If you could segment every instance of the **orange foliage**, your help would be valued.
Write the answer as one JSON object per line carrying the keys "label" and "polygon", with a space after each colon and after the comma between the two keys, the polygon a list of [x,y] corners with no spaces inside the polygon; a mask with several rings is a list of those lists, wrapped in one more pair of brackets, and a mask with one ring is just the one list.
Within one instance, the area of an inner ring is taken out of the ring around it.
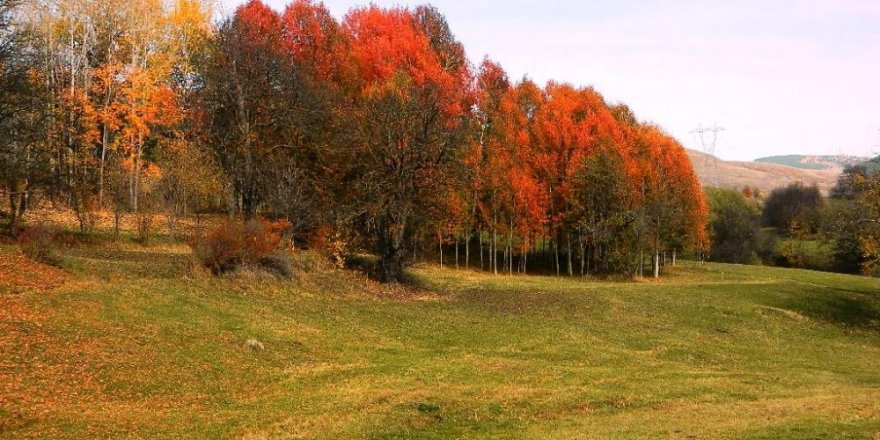
{"label": "orange foliage", "polygon": [[260,217],[243,224],[238,222],[229,221],[207,233],[205,236],[195,239],[191,244],[196,256],[204,266],[216,274],[232,271],[240,265],[254,263],[272,254],[278,250],[282,239],[282,232],[290,226],[287,222],[270,222]]}

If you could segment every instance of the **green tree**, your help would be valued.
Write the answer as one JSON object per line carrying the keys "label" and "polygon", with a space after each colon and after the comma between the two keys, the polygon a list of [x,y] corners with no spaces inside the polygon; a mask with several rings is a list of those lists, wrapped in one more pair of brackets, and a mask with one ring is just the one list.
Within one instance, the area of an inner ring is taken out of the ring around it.
{"label": "green tree", "polygon": [[758,206],[738,191],[709,187],[706,191],[709,205],[709,225],[712,243],[710,254],[710,259],[716,261],[745,264],[756,260],[759,236],[761,215]]}
{"label": "green tree", "polygon": [[833,222],[828,231],[834,240],[834,262],[836,270],[852,273],[861,273],[867,275],[877,275],[880,271],[880,171],[871,171],[864,168],[848,169],[840,179],[831,194],[841,198],[835,199],[831,209]]}
{"label": "green tree", "polygon": [[10,234],[17,233],[17,225],[31,204],[35,189],[48,178],[49,157],[40,138],[43,113],[44,96],[36,80],[37,53],[31,33],[14,21],[14,13],[19,5],[17,0],[0,0],[0,186],[8,196],[8,213]]}
{"label": "green tree", "polygon": [[766,199],[763,210],[762,220],[763,226],[775,227],[784,233],[792,232],[805,233],[815,233],[819,228],[822,215],[822,211],[825,207],[825,201],[816,185],[806,186],[799,182],[773,190]]}
{"label": "green tree", "polygon": [[582,167],[576,173],[572,182],[571,208],[567,214],[566,223],[576,232],[580,249],[580,274],[584,277],[590,268],[601,273],[622,272],[628,269],[628,253],[632,252],[633,236],[633,223],[635,219],[634,194],[625,172],[623,160],[610,149],[604,149],[585,159]]}

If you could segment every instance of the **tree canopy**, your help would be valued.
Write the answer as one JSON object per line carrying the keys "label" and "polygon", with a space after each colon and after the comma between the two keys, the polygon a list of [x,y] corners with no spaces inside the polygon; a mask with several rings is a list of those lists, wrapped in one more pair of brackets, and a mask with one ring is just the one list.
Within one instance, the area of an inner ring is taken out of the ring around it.
{"label": "tree canopy", "polygon": [[[144,215],[165,214],[171,225],[189,209],[223,211],[249,219],[260,216],[286,220],[288,237],[300,243],[326,242],[328,236],[379,255],[377,275],[386,282],[401,279],[405,258],[427,248],[465,247],[465,265],[470,265],[470,248],[477,248],[482,269],[522,273],[537,267],[560,274],[617,273],[642,276],[648,258],[657,277],[666,253],[708,249],[706,201],[682,146],[659,127],[641,121],[623,104],[609,105],[598,91],[553,80],[542,86],[526,78],[511,80],[500,65],[488,59],[474,67],[443,14],[432,6],[381,8],[375,5],[353,8],[338,22],[321,2],[294,0],[279,12],[258,0],[251,0],[215,24],[208,0],[156,1],[36,0],[26,13],[12,14],[5,0],[0,15],[32,31],[27,43],[0,44],[4,83],[28,83],[29,111],[7,115],[10,102],[0,102],[0,123],[27,126],[28,121],[41,120],[44,132],[16,132],[15,142],[4,140],[3,168],[6,192],[18,216],[27,211],[21,194],[39,193],[74,209],[87,231],[96,212],[107,208]],[[28,173],[14,172],[26,157]]]}

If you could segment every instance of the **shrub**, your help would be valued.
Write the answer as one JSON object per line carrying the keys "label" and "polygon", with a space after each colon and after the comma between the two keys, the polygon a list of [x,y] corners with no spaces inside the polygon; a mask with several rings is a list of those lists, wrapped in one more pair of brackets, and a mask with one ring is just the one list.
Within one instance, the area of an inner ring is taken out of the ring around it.
{"label": "shrub", "polygon": [[338,268],[334,262],[327,260],[325,255],[315,250],[310,250],[308,251],[300,251],[290,256],[290,263],[294,271],[301,273],[307,273],[319,271],[325,271],[331,268]]}
{"label": "shrub", "polygon": [[780,249],[779,238],[775,231],[763,229],[755,235],[755,252],[763,264],[771,265],[776,263],[780,257]]}
{"label": "shrub", "polygon": [[273,223],[263,219],[253,219],[243,224],[235,222],[227,222],[203,236],[194,240],[191,245],[195,256],[203,266],[209,269],[215,275],[232,271],[244,264],[263,266],[280,274],[286,269],[290,268],[289,262],[283,263],[277,253],[282,239],[281,231],[285,228],[285,223]]}
{"label": "shrub", "polygon": [[150,231],[154,218],[152,214],[148,213],[138,212],[136,215],[136,220],[137,234],[136,241],[141,244],[145,246],[149,244],[149,235]]}
{"label": "shrub", "polygon": [[345,263],[345,257],[348,252],[348,242],[340,229],[333,228],[327,225],[321,225],[313,232],[309,245],[309,247],[318,251],[325,255],[328,259],[335,267],[340,268],[344,267]]}
{"label": "shrub", "polygon": [[293,275],[293,269],[289,258],[284,253],[275,253],[261,258],[258,262],[259,267],[284,278],[291,278]]}
{"label": "shrub", "polygon": [[19,235],[19,246],[23,254],[36,261],[55,266],[61,265],[61,259],[56,250],[56,242],[59,235],[58,230],[50,226],[40,225],[27,228]]}

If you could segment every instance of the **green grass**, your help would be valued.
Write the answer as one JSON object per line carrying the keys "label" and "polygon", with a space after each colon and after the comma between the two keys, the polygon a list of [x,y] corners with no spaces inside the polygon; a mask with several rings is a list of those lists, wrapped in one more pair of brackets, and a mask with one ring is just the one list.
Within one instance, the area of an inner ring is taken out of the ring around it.
{"label": "green grass", "polygon": [[775,156],[759,158],[755,160],[755,162],[764,163],[770,163],[788,166],[801,169],[817,170],[829,168],[827,165],[821,163],[801,162],[807,156],[799,155],[785,155],[783,156]]}
{"label": "green grass", "polygon": [[[186,248],[95,244],[65,251],[66,274],[60,288],[0,288],[0,438],[209,438],[422,439],[485,438],[499,439],[662,438],[877,438],[880,425],[880,280],[806,271],[730,265],[683,263],[661,282],[612,282],[532,276],[509,277],[425,267],[410,271],[411,286],[379,286],[352,272],[312,269],[287,282],[255,275],[214,278],[193,272]],[[262,352],[244,346],[250,337],[266,345]],[[0,257],[16,252],[9,247],[0,249]],[[316,267],[310,260],[297,267]]]}
{"label": "green grass", "polygon": [[800,267],[813,270],[826,271],[834,271],[834,261],[833,257],[834,245],[832,241],[825,239],[820,236],[815,236],[804,240],[788,237],[782,238],[779,243],[779,250],[782,254],[791,255],[796,255],[800,262]]}

